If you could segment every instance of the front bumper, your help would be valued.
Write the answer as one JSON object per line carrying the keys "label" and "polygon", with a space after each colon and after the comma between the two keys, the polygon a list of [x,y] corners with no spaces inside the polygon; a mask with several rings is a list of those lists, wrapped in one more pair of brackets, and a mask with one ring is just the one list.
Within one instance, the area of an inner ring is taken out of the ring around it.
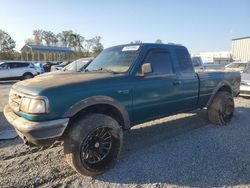
{"label": "front bumper", "polygon": [[240,88],[240,96],[250,96],[250,86],[246,85],[241,85]]}
{"label": "front bumper", "polygon": [[61,137],[68,124],[70,118],[66,118],[48,121],[42,122],[36,122],[30,121],[26,119],[15,114],[11,108],[7,104],[4,109],[4,114],[9,123],[13,126],[19,135],[24,141],[26,143],[32,145],[48,145],[52,143],[60,137]]}

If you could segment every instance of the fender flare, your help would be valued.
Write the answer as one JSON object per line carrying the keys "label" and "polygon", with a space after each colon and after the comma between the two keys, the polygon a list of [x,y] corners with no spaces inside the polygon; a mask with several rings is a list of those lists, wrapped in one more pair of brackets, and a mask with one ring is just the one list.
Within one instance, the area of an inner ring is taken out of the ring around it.
{"label": "fender flare", "polygon": [[71,106],[64,114],[63,117],[72,117],[82,110],[86,108],[94,105],[103,104],[109,105],[117,109],[121,114],[123,118],[124,122],[124,129],[129,129],[130,127],[130,121],[128,113],[124,106],[122,105],[116,100],[110,97],[106,96],[93,96],[80,101]]}
{"label": "fender flare", "polygon": [[230,90],[231,95],[233,96],[233,90],[229,82],[227,81],[221,81],[215,88],[213,91],[211,96],[209,100],[208,101],[206,106],[208,107],[212,102],[219,90],[223,87],[228,87]]}

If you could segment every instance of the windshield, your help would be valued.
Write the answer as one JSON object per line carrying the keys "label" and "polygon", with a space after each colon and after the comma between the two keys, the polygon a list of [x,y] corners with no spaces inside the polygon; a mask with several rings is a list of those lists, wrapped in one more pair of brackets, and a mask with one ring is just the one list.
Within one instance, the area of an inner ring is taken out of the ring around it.
{"label": "windshield", "polygon": [[62,70],[67,71],[75,71],[75,66],[77,61],[73,61],[73,62],[64,67],[64,69]]}
{"label": "windshield", "polygon": [[59,65],[64,66],[65,66],[69,63],[66,61],[63,62]]}
{"label": "windshield", "polygon": [[118,46],[106,49],[95,59],[86,67],[86,71],[102,71],[102,70],[106,71],[110,71],[114,73],[123,73],[127,72],[137,57],[139,53],[139,50],[140,46],[138,45],[133,45],[129,46]]}

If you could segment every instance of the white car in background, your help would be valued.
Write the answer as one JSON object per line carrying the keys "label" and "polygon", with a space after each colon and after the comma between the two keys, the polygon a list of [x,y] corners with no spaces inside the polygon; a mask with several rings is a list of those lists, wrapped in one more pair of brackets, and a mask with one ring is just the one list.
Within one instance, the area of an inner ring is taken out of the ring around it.
{"label": "white car in background", "polygon": [[93,61],[94,57],[90,57],[86,58],[81,58],[72,62],[66,66],[62,69],[60,70],[64,71],[77,72],[83,71],[86,66]]}
{"label": "white car in background", "polygon": [[208,62],[206,63],[202,61],[201,57],[195,56],[193,56],[192,59],[192,63],[195,70],[195,71],[199,71],[214,70],[224,70],[224,66],[220,64],[216,64],[212,62]]}
{"label": "white car in background", "polygon": [[4,62],[0,62],[0,80],[21,80],[28,79],[32,78],[38,74],[38,72],[34,64],[30,62],[25,62],[11,61],[8,61]]}
{"label": "white car in background", "polygon": [[241,81],[240,90],[240,94],[241,96],[245,96],[250,97],[250,66],[248,66],[243,72],[242,74],[241,72]]}
{"label": "white car in background", "polygon": [[78,72],[83,72],[85,71],[85,67],[86,67],[91,63],[94,58],[95,57],[90,57],[86,58],[82,58],[74,61],[69,64],[60,70],[58,70],[50,72],[45,73],[41,75],[38,76],[40,77],[49,76],[59,74],[68,74],[70,71],[71,73]]}
{"label": "white car in background", "polygon": [[60,70],[64,68],[66,66],[72,62],[69,61],[65,61],[59,64],[60,65],[55,65],[51,66],[51,71],[50,69],[51,72],[54,71]]}
{"label": "white car in background", "polygon": [[233,62],[225,66],[225,69],[231,71],[238,71],[242,73],[243,71],[244,73],[244,70],[248,69],[249,66],[250,68],[250,62],[240,62],[234,61],[236,62]]}

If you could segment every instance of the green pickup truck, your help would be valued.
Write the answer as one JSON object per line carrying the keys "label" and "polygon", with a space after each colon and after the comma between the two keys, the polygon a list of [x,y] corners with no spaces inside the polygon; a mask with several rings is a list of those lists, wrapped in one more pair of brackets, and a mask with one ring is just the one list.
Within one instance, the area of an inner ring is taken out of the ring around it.
{"label": "green pickup truck", "polygon": [[115,165],[123,142],[123,131],[129,129],[134,125],[166,116],[203,108],[207,108],[208,118],[213,124],[224,125],[232,118],[234,110],[234,97],[238,95],[241,77],[239,72],[209,72],[195,73],[188,50],[183,45],[167,44],[146,44],[120,45],[106,49],[81,72],[74,73],[68,72],[53,75],[40,76],[14,84],[10,91],[9,98],[9,104],[5,106],[4,113],[9,123],[13,125],[17,132],[27,145],[34,146],[48,145],[56,141],[63,141],[66,160],[80,174],[91,176],[99,175]]}

